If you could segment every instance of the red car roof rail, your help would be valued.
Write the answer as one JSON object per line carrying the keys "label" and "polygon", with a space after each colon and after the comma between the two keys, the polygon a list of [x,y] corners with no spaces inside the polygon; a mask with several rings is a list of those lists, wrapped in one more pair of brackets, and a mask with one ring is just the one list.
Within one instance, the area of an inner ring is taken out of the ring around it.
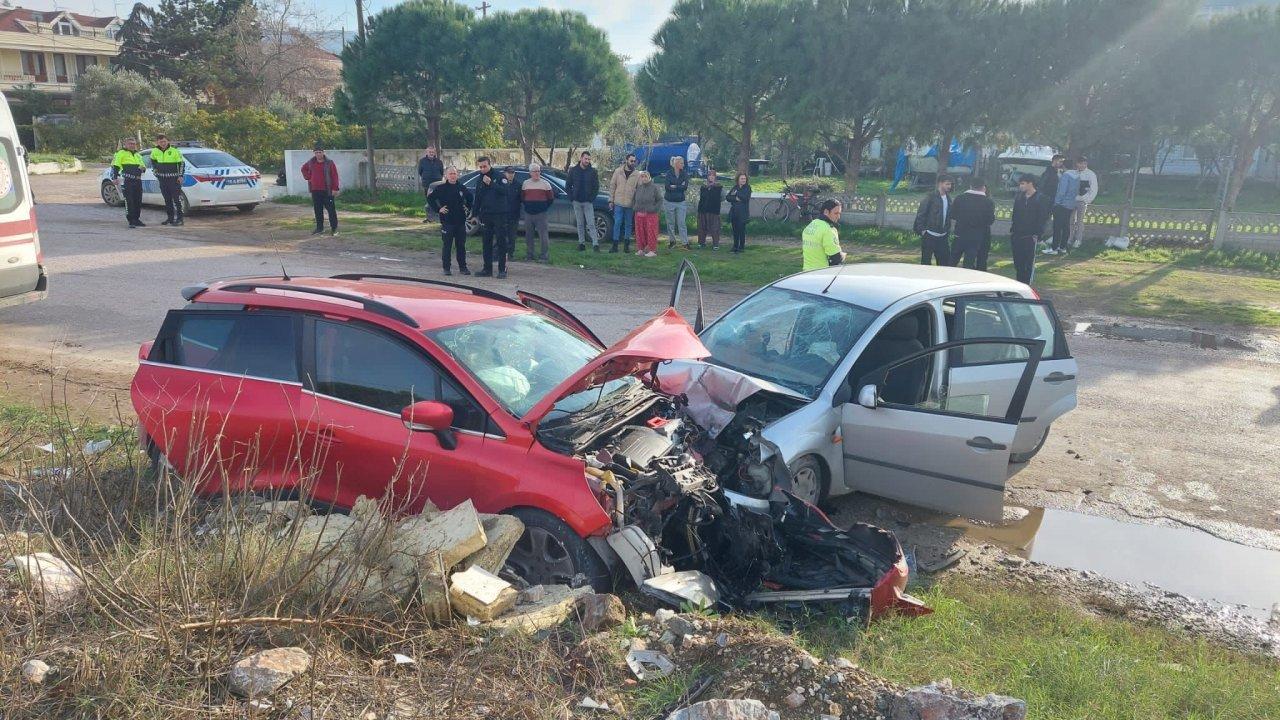
{"label": "red car roof rail", "polygon": [[329,279],[361,281],[366,279],[389,280],[419,283],[445,287],[470,292],[472,295],[524,307],[522,303],[514,299],[496,292],[452,282],[417,277],[382,274],[349,273],[334,275]]}
{"label": "red car roof rail", "polygon": [[247,293],[261,289],[265,289],[303,293],[333,298],[360,304],[365,311],[380,315],[401,322],[414,328],[420,328],[419,324],[411,317],[402,311],[382,302],[352,294],[324,289],[295,285],[290,285],[271,283],[238,283],[231,285],[215,288],[220,291]]}

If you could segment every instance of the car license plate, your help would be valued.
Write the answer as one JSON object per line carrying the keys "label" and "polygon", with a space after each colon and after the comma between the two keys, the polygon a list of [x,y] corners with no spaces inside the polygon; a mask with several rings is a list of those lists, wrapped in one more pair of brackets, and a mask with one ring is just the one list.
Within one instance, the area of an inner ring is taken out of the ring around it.
{"label": "car license plate", "polygon": [[223,181],[223,185],[242,185],[248,183],[248,178],[242,177],[238,177],[234,178],[229,178]]}

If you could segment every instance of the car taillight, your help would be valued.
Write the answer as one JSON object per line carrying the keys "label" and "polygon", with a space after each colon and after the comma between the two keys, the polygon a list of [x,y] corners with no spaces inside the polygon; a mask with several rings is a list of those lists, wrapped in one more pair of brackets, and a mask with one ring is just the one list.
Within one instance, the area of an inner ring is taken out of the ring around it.
{"label": "car taillight", "polygon": [[212,182],[221,178],[219,176],[207,175],[191,175],[192,179],[197,182]]}
{"label": "car taillight", "polygon": [[1030,288],[1032,296],[1035,300],[1040,300],[1042,299],[1040,295],[1033,286]]}

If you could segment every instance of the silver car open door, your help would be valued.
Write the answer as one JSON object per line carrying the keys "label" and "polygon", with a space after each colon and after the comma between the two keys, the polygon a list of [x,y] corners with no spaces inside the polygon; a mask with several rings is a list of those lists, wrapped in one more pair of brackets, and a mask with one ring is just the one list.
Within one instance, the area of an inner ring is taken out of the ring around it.
{"label": "silver car open door", "polygon": [[[1009,339],[974,339],[945,342],[914,353],[865,375],[861,385],[850,388],[848,401],[842,405],[842,436],[846,481],[857,490],[953,514],[988,520],[1000,520],[1010,452],[1044,342],[1037,340]],[[1018,375],[997,381],[977,392],[952,393],[950,378],[955,367],[963,367],[967,360],[997,355],[1008,357],[1004,364]]]}
{"label": "silver car open door", "polygon": [[[1024,461],[1039,448],[1052,422],[1076,407],[1077,363],[1071,355],[1056,315],[1048,302],[1024,298],[1000,297],[962,297],[955,299],[955,312],[952,324],[953,339],[991,338],[1040,340],[1044,343],[1039,363],[1030,387],[1020,424],[1011,448],[1012,460]],[[990,345],[987,351],[967,352],[965,365],[952,365],[950,384],[952,394],[990,393],[997,396],[1008,387],[1007,379],[1018,376],[1022,371],[1021,363],[1008,364],[1008,353]]]}

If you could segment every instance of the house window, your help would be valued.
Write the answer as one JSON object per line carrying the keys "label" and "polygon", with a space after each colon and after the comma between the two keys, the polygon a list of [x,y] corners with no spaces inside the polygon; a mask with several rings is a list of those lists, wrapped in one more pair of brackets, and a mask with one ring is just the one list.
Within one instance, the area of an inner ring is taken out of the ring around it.
{"label": "house window", "polygon": [[44,53],[25,51],[21,51],[21,59],[23,74],[33,78],[38,82],[47,82],[47,73]]}
{"label": "house window", "polygon": [[59,35],[65,35],[69,36],[74,35],[79,35],[79,29],[69,20],[64,18],[54,23],[53,28],[54,34]]}
{"label": "house window", "polygon": [[55,53],[53,54],[54,74],[57,83],[69,83],[67,58],[65,54]]}
{"label": "house window", "polygon": [[96,56],[88,55],[77,55],[76,59],[77,75],[84,75],[88,67],[94,66],[98,65]]}

